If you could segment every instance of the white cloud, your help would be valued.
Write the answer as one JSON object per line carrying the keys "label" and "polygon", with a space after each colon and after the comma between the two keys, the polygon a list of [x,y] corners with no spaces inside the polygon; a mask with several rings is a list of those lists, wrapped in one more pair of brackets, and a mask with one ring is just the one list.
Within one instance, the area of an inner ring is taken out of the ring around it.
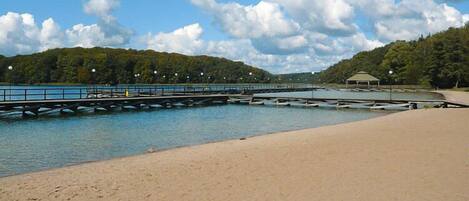
{"label": "white cloud", "polygon": [[90,0],[84,4],[84,11],[88,14],[90,14],[95,15],[108,22],[113,20],[115,19],[111,14],[114,9],[119,6],[120,3],[119,0]]}
{"label": "white cloud", "polygon": [[110,23],[105,22],[94,24],[89,25],[79,24],[75,25],[71,28],[66,30],[65,32],[67,39],[67,46],[80,47],[94,47],[98,46],[111,47],[121,47],[127,44],[133,34],[131,30],[121,26],[114,21],[108,22]]}
{"label": "white cloud", "polygon": [[269,38],[251,39],[253,46],[262,53],[269,54],[285,55],[297,53],[301,53],[307,51],[309,45],[307,39],[302,35],[295,35],[297,36],[283,37],[273,38]]}
{"label": "white cloud", "polygon": [[56,23],[50,18],[46,20],[42,23],[42,27],[39,27],[35,22],[34,16],[27,13],[21,14],[12,12],[8,12],[7,14],[0,16],[0,53],[5,55],[26,54],[44,50],[50,48],[61,46],[62,43],[60,33],[60,29]]}
{"label": "white cloud", "polygon": [[66,30],[66,35],[70,46],[91,47],[99,46],[114,47],[121,47],[124,45],[128,44],[133,34],[133,30],[122,26],[112,14],[112,11],[119,6],[119,0],[88,0],[84,5],[84,12],[90,14],[95,15],[99,17],[98,23],[89,25],[78,24],[69,29]]}
{"label": "white cloud", "polygon": [[[149,34],[142,38],[147,49],[151,49],[159,51],[177,52],[192,55],[207,55],[223,57],[237,61],[242,61],[250,65],[261,67],[271,72],[277,73],[318,70],[338,61],[345,57],[332,55],[316,55],[312,48],[304,48],[306,49],[297,53],[279,55],[275,54],[264,53],[258,50],[250,39],[236,39],[217,41],[206,41],[202,39],[203,28],[198,24],[192,24],[168,33]],[[303,37],[293,36],[285,41],[277,41],[279,46],[288,49],[299,47],[303,47],[307,39]],[[324,37],[319,34],[310,34],[315,38],[320,39]],[[351,41],[359,37],[351,37]]]}
{"label": "white cloud", "polygon": [[319,0],[298,0],[294,1],[288,0],[270,0],[283,6],[291,17],[301,24],[302,28],[318,32],[326,33],[333,36],[342,36],[354,34],[358,30],[358,26],[354,22],[354,8],[349,3],[344,0],[329,0],[325,1]]}
{"label": "white cloud", "polygon": [[355,0],[355,5],[367,15],[369,16],[374,26],[377,37],[382,40],[388,42],[395,40],[407,40],[414,39],[421,35],[425,35],[430,33],[434,33],[448,29],[450,27],[461,27],[468,19],[467,14],[461,14],[458,10],[443,3],[437,3],[431,0],[403,0],[399,2],[395,2],[391,0]]}
{"label": "white cloud", "polygon": [[299,25],[295,22],[286,18],[279,5],[271,2],[260,1],[257,5],[252,5],[244,6],[237,3],[218,3],[214,0],[191,0],[193,4],[203,9],[207,12],[213,15],[216,20],[216,23],[219,24],[224,31],[234,37],[239,38],[257,38],[266,37],[289,36],[296,34],[299,30]]}
{"label": "white cloud", "polygon": [[62,31],[59,25],[51,18],[44,20],[40,26],[36,23],[33,15],[28,13],[21,14],[10,12],[0,16],[0,54],[10,55],[23,54],[28,54],[53,48],[64,47],[73,47],[77,46],[86,47],[104,46],[109,47],[122,47],[128,43],[133,33],[131,30],[120,25],[117,20],[111,14],[112,9],[118,5],[118,0],[91,0],[85,3],[84,7],[85,13],[93,14],[99,17],[98,23],[89,25],[78,24],[64,31]]}
{"label": "white cloud", "polygon": [[60,29],[59,25],[55,23],[55,21],[51,18],[46,19],[42,24],[42,28],[40,32],[40,36],[39,39],[41,43],[41,46],[40,51],[43,51],[48,49],[60,47],[63,45],[64,41],[64,35],[62,31]]}
{"label": "white cloud", "polygon": [[253,5],[241,5],[237,3],[219,3],[214,0],[192,0],[192,3],[214,16],[214,21],[224,32],[237,39],[249,39],[257,50],[266,54],[277,54],[281,55],[302,52],[307,50],[307,41],[301,32],[301,28],[299,24],[293,20],[288,18],[278,3],[273,2],[261,1],[257,4]]}
{"label": "white cloud", "polygon": [[159,51],[175,52],[187,54],[196,54],[203,46],[203,42],[200,37],[203,31],[199,24],[193,24],[181,28],[174,31],[170,33],[159,33],[155,35],[149,34],[146,36],[145,41],[147,48]]}

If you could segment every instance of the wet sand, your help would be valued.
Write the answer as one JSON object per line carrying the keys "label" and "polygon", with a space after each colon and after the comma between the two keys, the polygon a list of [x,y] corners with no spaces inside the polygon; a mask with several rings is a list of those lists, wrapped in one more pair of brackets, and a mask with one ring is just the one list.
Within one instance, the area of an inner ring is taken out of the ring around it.
{"label": "wet sand", "polygon": [[[348,200],[374,200],[426,200],[465,201],[469,200],[469,109],[424,109],[397,113],[369,120],[311,129],[273,134],[240,140],[235,140],[176,149],[149,154],[92,163],[15,176],[0,179],[0,200],[224,200]],[[468,94],[458,94],[469,98]]]}

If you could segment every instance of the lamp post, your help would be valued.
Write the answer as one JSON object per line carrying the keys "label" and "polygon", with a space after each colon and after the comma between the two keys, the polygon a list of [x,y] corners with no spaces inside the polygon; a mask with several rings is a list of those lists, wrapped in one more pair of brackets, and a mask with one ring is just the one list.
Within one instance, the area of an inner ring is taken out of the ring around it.
{"label": "lamp post", "polygon": [[96,70],[94,67],[92,70],[91,68],[92,78],[92,82],[93,92],[96,97],[97,97],[97,91],[96,86],[95,82],[96,84],[95,77]]}
{"label": "lamp post", "polygon": [[390,101],[392,101],[392,79],[393,71],[392,70],[388,70],[390,71],[388,72],[390,77],[390,81],[389,86],[390,86],[390,90],[389,93],[390,91],[389,98],[390,96]]}
{"label": "lamp post", "polygon": [[204,79],[204,72],[200,72],[201,79],[201,83],[203,87]]}
{"label": "lamp post", "polygon": [[155,84],[157,81],[157,76],[158,72],[159,71],[155,70],[153,72],[155,79]]}
{"label": "lamp post", "polygon": [[9,99],[12,100],[12,89],[13,75],[12,76],[13,72],[13,68],[14,70],[13,66],[8,66],[8,70],[10,71],[10,77],[9,88],[9,92],[10,96],[9,94]]}
{"label": "lamp post", "polygon": [[315,73],[314,70],[312,73],[311,71],[312,77],[312,100],[314,97],[314,80],[313,82]]}
{"label": "lamp post", "polygon": [[138,73],[136,74],[134,74],[135,80],[135,84],[137,84],[138,79],[141,75]]}
{"label": "lamp post", "polygon": [[138,80],[141,75],[140,73],[136,73],[135,75],[134,73],[135,81],[134,92],[135,94],[135,90],[136,88],[137,90],[137,95],[139,98],[140,94],[140,89],[139,88],[137,89],[137,84]]}
{"label": "lamp post", "polygon": [[177,72],[174,74],[175,78],[175,83],[179,82],[178,81],[178,73]]}

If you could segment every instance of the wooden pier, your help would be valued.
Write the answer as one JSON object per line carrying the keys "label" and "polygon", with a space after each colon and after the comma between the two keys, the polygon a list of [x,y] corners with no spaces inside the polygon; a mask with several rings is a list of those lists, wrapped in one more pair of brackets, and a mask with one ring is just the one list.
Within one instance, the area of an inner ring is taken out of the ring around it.
{"label": "wooden pier", "polygon": [[300,98],[296,97],[254,96],[248,94],[275,93],[282,92],[311,91],[319,88],[309,87],[273,87],[269,88],[255,87],[225,87],[208,89],[206,88],[180,87],[176,89],[150,87],[140,88],[57,88],[35,89],[13,89],[14,93],[6,93],[7,89],[3,89],[3,102],[0,98],[0,118],[16,115],[20,115],[24,117],[52,114],[78,113],[82,111],[95,111],[138,110],[142,109],[157,108],[188,107],[200,105],[223,104],[229,103],[238,104],[285,106],[316,107],[324,107],[342,109],[348,108],[357,109],[383,110],[388,109],[396,110],[424,108],[428,107],[443,108],[451,107],[458,108],[465,108],[469,105],[443,100],[416,100],[394,99],[390,100],[380,99],[353,99],[331,98]]}
{"label": "wooden pier", "polygon": [[235,104],[265,105],[280,106],[289,106],[312,107],[324,107],[341,109],[345,108],[358,109],[383,110],[388,109],[399,110],[424,108],[428,107],[437,108],[468,108],[469,105],[445,100],[426,100],[404,99],[353,99],[331,98],[309,98],[287,97],[263,96],[240,96],[236,97],[231,97],[228,101]]}
{"label": "wooden pier", "polygon": [[214,104],[222,104],[226,103],[230,96],[226,95],[185,95],[181,96],[163,96],[131,97],[97,98],[75,99],[51,100],[14,101],[4,102],[0,102],[0,115],[20,114],[23,116],[37,116],[43,114],[49,114],[52,112],[68,113],[69,112],[77,113],[83,110],[87,110],[91,109],[95,111],[102,110],[108,111],[128,109],[140,109],[160,107],[169,108],[176,106],[188,106]]}
{"label": "wooden pier", "polygon": [[223,104],[227,103],[230,96],[264,93],[270,93],[317,90],[317,88],[301,86],[294,87],[287,85],[229,85],[227,86],[212,86],[208,87],[202,86],[176,86],[124,87],[119,88],[115,87],[73,88],[54,88],[12,89],[3,89],[3,100],[0,99],[0,117],[15,115],[22,115],[23,117],[34,116],[38,116],[44,114],[67,113],[78,113],[82,111],[109,111],[130,109],[161,108],[169,108],[179,106],[189,106],[217,104]]}

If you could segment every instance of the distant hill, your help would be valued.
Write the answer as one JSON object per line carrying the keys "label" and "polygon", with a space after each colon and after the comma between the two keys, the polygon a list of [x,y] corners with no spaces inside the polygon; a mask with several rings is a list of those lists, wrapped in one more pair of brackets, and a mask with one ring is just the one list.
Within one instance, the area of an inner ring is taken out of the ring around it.
{"label": "distant hill", "polygon": [[281,74],[276,74],[274,80],[275,82],[292,83],[311,83],[313,80],[314,79],[318,77],[318,75],[312,75],[311,72],[306,72],[308,73],[299,73]]}
{"label": "distant hill", "polygon": [[[465,26],[460,28],[451,28],[448,30],[437,34],[425,37],[421,36],[418,40],[412,41],[397,41],[382,47],[369,51],[357,53],[353,58],[341,61],[322,72],[316,81],[331,83],[344,83],[345,80],[357,72],[363,70],[381,79],[383,83],[404,84],[411,84],[430,85],[434,87],[447,88],[456,87],[469,86],[469,23]],[[388,75],[389,70],[396,72],[391,76]]]}
{"label": "distant hill", "polygon": [[[54,49],[30,55],[22,55],[11,57],[0,56],[0,82],[29,83],[99,83],[103,84],[152,83],[183,83],[187,82],[198,83],[223,83],[246,82],[254,83],[270,82],[274,76],[264,70],[222,58],[203,56],[188,56],[172,53],[165,53],[148,50],[143,51],[105,48],[63,48],[61,49]],[[13,71],[7,70],[10,65],[14,67]],[[96,72],[92,73],[93,68]]]}

